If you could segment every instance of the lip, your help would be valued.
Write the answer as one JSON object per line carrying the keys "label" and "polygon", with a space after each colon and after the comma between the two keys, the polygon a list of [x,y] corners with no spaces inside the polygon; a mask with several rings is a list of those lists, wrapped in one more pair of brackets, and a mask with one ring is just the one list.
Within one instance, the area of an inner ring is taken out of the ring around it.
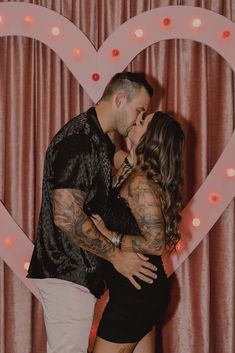
{"label": "lip", "polygon": [[132,130],[135,125],[133,125],[127,129],[127,137],[129,134]]}

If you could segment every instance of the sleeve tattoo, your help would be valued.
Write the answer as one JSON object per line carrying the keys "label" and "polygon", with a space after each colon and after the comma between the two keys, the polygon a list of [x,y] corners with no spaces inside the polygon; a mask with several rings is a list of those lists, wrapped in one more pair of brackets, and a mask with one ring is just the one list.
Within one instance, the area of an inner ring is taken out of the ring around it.
{"label": "sleeve tattoo", "polygon": [[149,182],[144,176],[135,176],[129,183],[127,193],[127,199],[133,214],[137,222],[141,232],[141,236],[124,235],[122,242],[122,250],[138,252],[146,254],[159,255],[163,253],[165,246],[165,223],[161,208],[161,202],[158,194],[149,183]]}
{"label": "sleeve tattoo", "polygon": [[113,244],[99,232],[93,223],[83,210],[83,206],[86,195],[84,192],[76,189],[57,189],[53,191],[52,201],[53,199],[53,205],[54,221],[57,227],[61,229],[68,237],[70,241],[91,252],[105,259],[109,259],[115,248]]}

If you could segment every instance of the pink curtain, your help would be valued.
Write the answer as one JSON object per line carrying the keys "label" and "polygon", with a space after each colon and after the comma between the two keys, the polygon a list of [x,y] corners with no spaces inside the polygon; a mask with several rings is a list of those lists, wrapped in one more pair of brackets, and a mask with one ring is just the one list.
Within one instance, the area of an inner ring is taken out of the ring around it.
{"label": "pink curtain", "polygon": [[[40,205],[43,163],[45,150],[52,137],[69,119],[90,107],[92,102],[84,90],[70,73],[58,56],[42,43],[24,37],[6,37],[0,40],[0,198],[15,220],[33,242],[34,241]],[[128,71],[145,71],[156,90],[149,110],[161,109],[172,113],[182,124],[187,137],[185,161],[184,205],[188,201],[201,185],[217,160],[229,139],[234,128],[234,83],[233,72],[226,62],[212,49],[198,43],[187,40],[169,40],[155,44],[140,53],[128,66]],[[235,353],[234,329],[235,321],[235,290],[234,200],[204,240],[171,278],[172,300],[162,328],[161,337],[159,332],[157,353]],[[166,0],[34,0],[25,2],[37,4],[54,10],[66,17],[84,32],[97,49],[110,34],[124,22],[134,16],[148,10],[159,7],[173,5],[190,5],[209,9],[235,21],[235,0],[190,0],[186,1]],[[0,259],[0,353],[45,353],[45,332],[40,305],[9,268]]]}

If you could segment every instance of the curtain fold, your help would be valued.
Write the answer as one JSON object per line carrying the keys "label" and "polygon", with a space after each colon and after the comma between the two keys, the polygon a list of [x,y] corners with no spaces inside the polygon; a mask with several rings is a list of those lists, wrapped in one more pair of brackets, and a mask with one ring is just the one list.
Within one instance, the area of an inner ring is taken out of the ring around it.
{"label": "curtain fold", "polygon": [[[90,98],[57,55],[42,43],[28,38],[14,36],[0,39],[0,198],[12,216],[34,243],[40,206],[43,165],[46,148],[54,134],[68,121],[74,116],[87,109],[93,104]],[[145,72],[154,89],[154,93],[149,110],[164,110],[171,113],[182,125],[186,135],[186,148],[184,161],[185,179],[183,194],[184,206],[188,202],[206,178],[224,149],[234,129],[234,74],[226,61],[211,48],[196,42],[181,39],[162,41],[151,46],[140,53],[127,65],[128,70]],[[235,311],[234,293],[235,285],[235,247],[234,243],[235,223],[234,199],[205,238],[171,278],[172,298],[161,332],[161,341],[158,334],[158,347],[156,353],[235,353],[234,333]],[[58,12],[69,19],[86,34],[97,50],[109,35],[127,20],[145,11],[163,6],[178,5],[199,6],[216,12],[235,21],[235,0],[187,0],[183,1],[171,0],[30,0],[22,2],[40,5]],[[46,342],[41,306],[0,258],[0,353],[44,353]]]}

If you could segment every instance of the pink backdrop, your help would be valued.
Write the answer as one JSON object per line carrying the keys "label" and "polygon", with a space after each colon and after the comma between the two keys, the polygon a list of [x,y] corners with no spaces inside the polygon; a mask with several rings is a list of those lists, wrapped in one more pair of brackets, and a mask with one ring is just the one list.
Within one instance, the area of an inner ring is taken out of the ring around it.
{"label": "pink backdrop", "polygon": [[[22,37],[0,38],[1,55],[0,60],[0,109],[1,113],[0,184],[0,198],[10,213],[29,238],[34,241],[40,203],[42,169],[45,149],[54,133],[72,117],[92,104],[90,98],[57,56],[45,45],[35,40]],[[146,72],[156,92],[150,108],[170,111],[182,124],[187,136],[187,144],[185,156],[185,176],[184,199],[186,205],[211,170],[232,134],[234,127],[234,116],[233,73],[227,63],[214,51],[208,47],[192,41],[179,39],[159,42],[140,53],[128,66],[129,70]],[[157,351],[182,353],[191,352],[234,352],[234,279],[234,202],[233,200],[205,239],[172,277],[172,301],[162,332],[162,342]],[[235,2],[225,1],[180,1],[62,1],[37,1],[31,2],[54,10],[66,17],[84,32],[97,49],[111,33],[127,20],[145,11],[159,7],[180,4],[207,8],[233,20],[233,10]],[[40,305],[6,265],[0,261],[0,352],[45,352],[45,338]]]}

